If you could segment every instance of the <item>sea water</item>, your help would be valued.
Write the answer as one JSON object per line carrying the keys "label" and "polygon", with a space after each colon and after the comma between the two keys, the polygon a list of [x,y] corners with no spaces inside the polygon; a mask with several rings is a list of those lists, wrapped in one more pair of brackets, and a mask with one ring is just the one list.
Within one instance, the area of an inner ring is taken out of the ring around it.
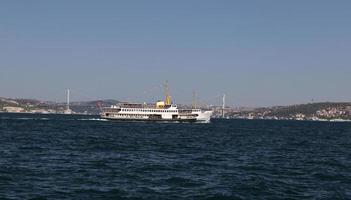
{"label": "sea water", "polygon": [[212,199],[344,199],[351,198],[351,123],[329,122],[281,121],[253,120],[214,120],[209,124],[175,123],[158,123],[118,122],[101,120],[96,116],[10,114],[0,114],[0,199]]}

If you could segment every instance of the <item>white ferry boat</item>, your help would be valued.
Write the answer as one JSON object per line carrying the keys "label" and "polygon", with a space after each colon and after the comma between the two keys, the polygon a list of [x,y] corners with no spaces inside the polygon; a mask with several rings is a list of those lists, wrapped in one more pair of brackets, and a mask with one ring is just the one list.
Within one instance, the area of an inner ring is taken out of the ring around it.
{"label": "white ferry boat", "polygon": [[[152,105],[143,104],[127,103],[121,103],[117,105],[112,106],[108,108],[103,108],[101,114],[101,118],[111,120],[142,121],[155,121],[178,122],[198,122],[209,123],[213,111],[209,110],[195,109],[178,109],[177,105],[172,104],[171,98],[166,91],[166,96],[165,101],[159,101]],[[165,90],[168,91],[168,89]]]}

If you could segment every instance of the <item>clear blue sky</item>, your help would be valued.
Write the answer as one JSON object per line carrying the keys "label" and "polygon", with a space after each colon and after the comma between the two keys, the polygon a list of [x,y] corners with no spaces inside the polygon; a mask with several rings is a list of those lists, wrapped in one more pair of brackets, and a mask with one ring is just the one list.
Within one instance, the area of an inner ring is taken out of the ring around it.
{"label": "clear blue sky", "polygon": [[299,0],[286,1],[276,0],[236,1],[226,0],[140,1],[133,0],[123,1],[112,0],[108,1],[71,0],[49,1],[4,1],[0,2],[0,97],[21,97],[60,101],[65,100],[65,88],[72,88],[72,100],[113,99],[151,102],[162,97],[163,91],[161,86],[165,79],[169,80],[172,94],[177,103],[190,103],[193,89],[197,91],[200,101],[210,104],[220,103],[220,94],[227,93],[228,103],[235,106],[258,106],[281,105],[309,102],[312,98],[316,101],[351,101],[351,1]]}

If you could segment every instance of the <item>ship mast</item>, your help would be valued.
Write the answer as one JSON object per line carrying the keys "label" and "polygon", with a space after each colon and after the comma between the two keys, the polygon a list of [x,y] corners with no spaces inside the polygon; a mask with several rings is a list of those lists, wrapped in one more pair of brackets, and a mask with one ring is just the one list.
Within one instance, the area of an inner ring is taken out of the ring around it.
{"label": "ship mast", "polygon": [[197,95],[195,91],[193,91],[193,100],[192,105],[193,109],[196,109],[197,105]]}
{"label": "ship mast", "polygon": [[65,109],[64,114],[72,114],[72,111],[70,109],[70,89],[67,89],[67,100],[66,111]]}
{"label": "ship mast", "polygon": [[70,109],[70,89],[67,89],[67,111],[71,110]]}
{"label": "ship mast", "polygon": [[164,87],[165,89],[165,105],[171,105],[172,104],[170,94],[169,96],[169,91],[168,82],[166,79]]}
{"label": "ship mast", "polygon": [[222,101],[222,118],[226,117],[225,116],[225,111],[224,113],[225,109],[225,100],[226,96],[227,95],[223,94]]}

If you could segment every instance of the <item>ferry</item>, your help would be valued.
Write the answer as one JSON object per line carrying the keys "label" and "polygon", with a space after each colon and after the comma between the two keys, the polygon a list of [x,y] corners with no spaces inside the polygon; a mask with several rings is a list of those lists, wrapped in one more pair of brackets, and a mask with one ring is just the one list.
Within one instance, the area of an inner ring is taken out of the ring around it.
{"label": "ferry", "polygon": [[134,103],[120,103],[107,108],[103,108],[101,114],[102,119],[112,120],[127,121],[149,121],[158,122],[156,121],[165,122],[196,122],[209,123],[212,115],[213,111],[193,108],[191,109],[179,109],[176,104],[172,104],[171,98],[168,94],[168,86],[166,83],[166,93],[164,101],[158,101],[154,104],[149,105],[145,103],[144,104]]}

